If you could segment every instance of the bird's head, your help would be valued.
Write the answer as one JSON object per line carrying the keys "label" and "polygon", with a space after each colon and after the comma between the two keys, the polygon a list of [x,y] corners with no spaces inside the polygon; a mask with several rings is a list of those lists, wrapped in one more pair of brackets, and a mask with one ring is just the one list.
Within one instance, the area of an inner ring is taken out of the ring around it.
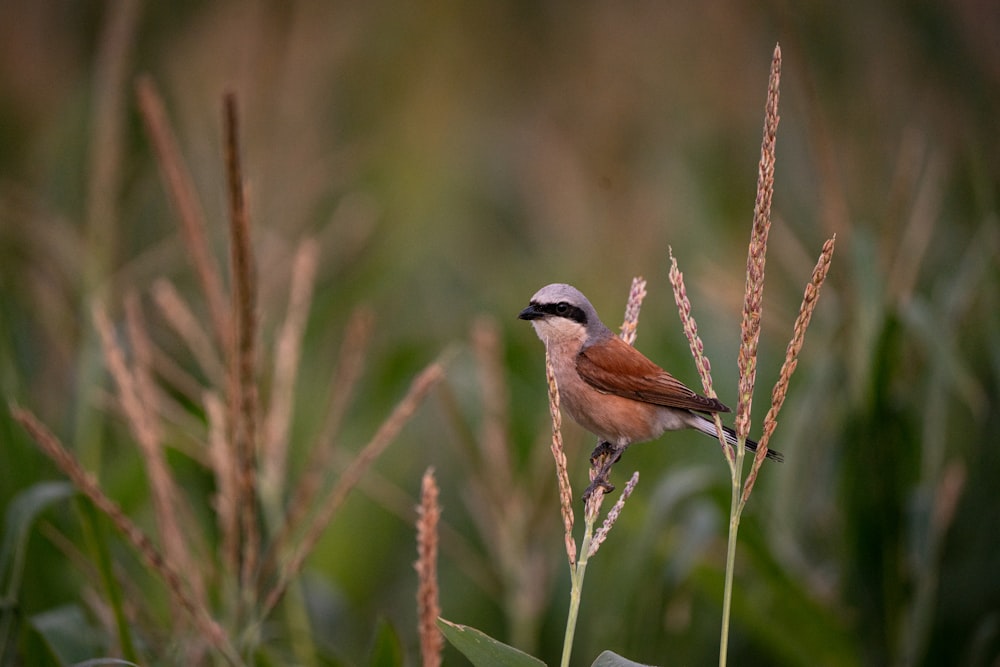
{"label": "bird's head", "polygon": [[581,344],[598,335],[602,335],[607,329],[600,320],[593,306],[581,292],[571,285],[560,283],[554,283],[544,287],[533,295],[528,306],[519,313],[518,318],[531,322],[540,339],[547,345],[554,342],[577,342]]}

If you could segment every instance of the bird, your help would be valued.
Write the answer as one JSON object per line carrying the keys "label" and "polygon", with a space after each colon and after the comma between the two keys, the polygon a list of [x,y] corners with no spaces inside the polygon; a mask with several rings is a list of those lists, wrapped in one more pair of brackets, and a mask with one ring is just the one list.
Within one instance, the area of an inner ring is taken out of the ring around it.
{"label": "bird", "polygon": [[[519,319],[529,321],[544,344],[552,365],[562,406],[576,422],[599,438],[599,443],[590,457],[594,466],[602,455],[609,455],[584,495],[585,501],[599,485],[606,493],[614,489],[608,479],[611,467],[631,444],[658,439],[664,432],[691,428],[717,439],[716,425],[711,415],[730,412],[729,408],[718,400],[696,393],[611,331],[600,319],[593,305],[577,288],[565,283],[553,283],[543,287],[532,296],[528,306],[519,312]],[[737,445],[736,432],[723,426],[725,442],[732,447]],[[779,462],[784,458],[780,452],[768,449],[766,458]],[[756,451],[758,443],[747,438],[745,445],[748,450]]]}

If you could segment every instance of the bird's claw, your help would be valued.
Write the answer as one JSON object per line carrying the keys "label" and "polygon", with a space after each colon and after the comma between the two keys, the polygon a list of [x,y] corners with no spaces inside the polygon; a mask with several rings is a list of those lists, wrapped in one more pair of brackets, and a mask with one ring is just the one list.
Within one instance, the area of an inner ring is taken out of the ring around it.
{"label": "bird's claw", "polygon": [[610,442],[603,440],[595,447],[590,456],[590,462],[592,466],[596,466],[600,458],[605,456],[609,456],[615,453],[616,448]]}
{"label": "bird's claw", "polygon": [[609,494],[615,490],[615,486],[608,481],[606,477],[596,477],[585,490],[582,497],[583,501],[586,503],[598,488],[602,489],[604,494]]}
{"label": "bird's claw", "polygon": [[599,487],[605,495],[615,490],[615,486],[608,479],[612,466],[620,460],[624,449],[618,447],[606,440],[601,440],[593,451],[590,458],[592,481],[583,494],[583,499],[586,504],[594,493]]}

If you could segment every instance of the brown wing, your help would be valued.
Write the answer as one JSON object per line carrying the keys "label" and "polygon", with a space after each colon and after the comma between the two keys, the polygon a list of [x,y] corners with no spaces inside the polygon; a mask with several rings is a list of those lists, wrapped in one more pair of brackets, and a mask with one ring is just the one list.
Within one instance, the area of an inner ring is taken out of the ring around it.
{"label": "brown wing", "polygon": [[577,357],[577,370],[584,380],[599,391],[662,406],[708,412],[729,412],[729,408],[717,400],[705,397],[696,393],[619,338],[615,337],[594,347],[582,349]]}

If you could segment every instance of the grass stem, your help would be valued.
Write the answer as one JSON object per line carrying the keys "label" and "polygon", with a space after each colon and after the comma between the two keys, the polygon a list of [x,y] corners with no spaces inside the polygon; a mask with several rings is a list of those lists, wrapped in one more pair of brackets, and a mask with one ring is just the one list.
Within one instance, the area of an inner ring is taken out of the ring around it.
{"label": "grass stem", "polygon": [[742,476],[744,453],[744,443],[742,439],[737,443],[734,459],[730,459],[731,481],[731,493],[730,516],[727,541],[726,567],[724,584],[722,617],[720,641],[719,666],[723,667],[727,664],[729,632],[732,602],[732,595],[738,534],[742,511]]}
{"label": "grass stem", "polygon": [[578,560],[571,568],[571,588],[570,601],[565,632],[561,663],[561,667],[569,667],[581,599],[584,578],[589,557],[590,544],[593,537],[593,531],[596,515],[588,517],[585,523],[585,531]]}

